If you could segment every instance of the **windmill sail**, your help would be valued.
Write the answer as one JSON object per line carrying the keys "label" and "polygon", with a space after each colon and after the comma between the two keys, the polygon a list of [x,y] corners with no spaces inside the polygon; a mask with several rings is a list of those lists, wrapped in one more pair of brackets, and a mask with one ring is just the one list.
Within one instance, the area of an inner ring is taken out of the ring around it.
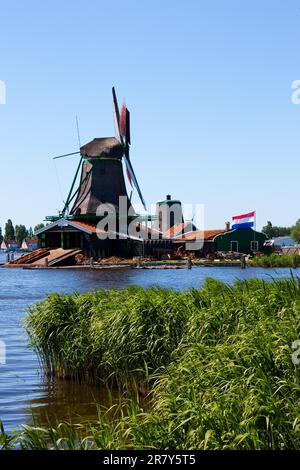
{"label": "windmill sail", "polygon": [[136,178],[133,168],[129,159],[125,156],[124,158],[126,166],[127,175],[130,183],[132,187],[132,182],[133,184],[137,190],[139,197],[142,203],[145,210],[147,210],[145,201],[143,197]]}
{"label": "windmill sail", "polygon": [[123,103],[121,111],[119,128],[121,136],[125,139],[126,148],[131,144],[130,135],[130,113],[125,104],[126,103]]}
{"label": "windmill sail", "polygon": [[115,91],[115,90],[114,86],[112,89],[113,101],[113,114],[114,118],[115,134],[117,139],[123,144],[123,139],[120,132],[120,116],[117,99]]}
{"label": "windmill sail", "polygon": [[124,102],[121,109],[121,110],[119,126],[120,130],[120,134],[125,138],[126,138],[126,106]]}
{"label": "windmill sail", "polygon": [[131,186],[136,188],[137,192],[145,210],[147,210],[145,202],[140,189],[130,160],[129,151],[129,147],[131,143],[130,130],[130,113],[125,104],[123,103],[120,115],[117,99],[114,86],[112,89],[113,99],[113,104],[114,116],[116,131],[116,138],[120,141],[124,148],[124,158],[126,167],[126,171],[129,182]]}
{"label": "windmill sail", "polygon": [[129,144],[131,144],[130,129],[130,113],[128,109],[126,107],[126,142]]}

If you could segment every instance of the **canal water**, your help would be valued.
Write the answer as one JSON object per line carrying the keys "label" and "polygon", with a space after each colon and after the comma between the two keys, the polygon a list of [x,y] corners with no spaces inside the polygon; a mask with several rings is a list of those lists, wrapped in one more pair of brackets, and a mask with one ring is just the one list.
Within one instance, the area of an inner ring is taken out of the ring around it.
{"label": "canal water", "polygon": [[[237,279],[256,277],[266,279],[291,276],[291,270],[282,268],[277,270],[258,268],[250,268],[243,270],[237,267],[218,268],[214,267],[200,267],[200,268],[172,270],[137,270],[128,268],[99,270],[29,270],[17,268],[0,268],[0,345],[6,344],[6,364],[0,364],[0,417],[7,431],[25,424],[33,424],[35,420],[43,423],[48,420],[79,422],[96,417],[97,413],[95,402],[106,405],[107,401],[107,392],[101,388],[71,382],[46,380],[40,369],[38,358],[28,345],[28,339],[22,323],[27,307],[44,298],[49,292],[82,292],[97,288],[120,288],[130,285],[170,287],[177,289],[199,288],[206,277],[212,277],[231,284]],[[292,274],[300,275],[299,269]]]}

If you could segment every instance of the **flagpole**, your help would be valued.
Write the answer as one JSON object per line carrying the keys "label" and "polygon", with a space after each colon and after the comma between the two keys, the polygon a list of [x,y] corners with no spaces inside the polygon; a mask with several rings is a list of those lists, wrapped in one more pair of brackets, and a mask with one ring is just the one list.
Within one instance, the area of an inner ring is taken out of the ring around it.
{"label": "flagpole", "polygon": [[254,245],[255,247],[256,235],[256,209],[254,212]]}

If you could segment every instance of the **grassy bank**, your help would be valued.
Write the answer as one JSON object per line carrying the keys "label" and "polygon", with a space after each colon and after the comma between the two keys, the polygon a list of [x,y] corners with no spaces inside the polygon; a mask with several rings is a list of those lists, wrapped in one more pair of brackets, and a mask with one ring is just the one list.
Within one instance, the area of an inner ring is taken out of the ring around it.
{"label": "grassy bank", "polygon": [[262,267],[266,268],[287,267],[294,267],[294,263],[296,263],[296,267],[300,267],[300,255],[296,255],[278,254],[272,253],[271,255],[259,256],[252,259],[248,261],[249,266]]}
{"label": "grassy bank", "polygon": [[300,337],[300,279],[274,281],[269,283],[256,280],[240,281],[231,287],[209,278],[201,290],[175,292],[170,290],[131,288],[120,291],[100,291],[79,295],[52,295],[30,309],[26,322],[32,343],[38,350],[49,373],[81,380],[100,380],[131,385],[134,380],[150,390],[150,408],[146,412],[135,400],[124,404],[123,414],[119,409],[114,418],[107,419],[106,412],[100,413],[98,425],[91,425],[88,429],[62,424],[54,429],[27,429],[9,436],[2,432],[0,442],[5,448],[14,445],[30,448],[52,447],[122,449],[126,448],[185,449],[300,449],[300,367],[292,363],[292,343]]}

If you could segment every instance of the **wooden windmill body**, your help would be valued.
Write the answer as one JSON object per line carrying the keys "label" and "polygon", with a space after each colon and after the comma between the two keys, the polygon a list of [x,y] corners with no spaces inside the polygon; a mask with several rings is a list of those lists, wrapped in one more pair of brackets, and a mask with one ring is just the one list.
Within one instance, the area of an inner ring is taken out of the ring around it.
{"label": "wooden windmill body", "polygon": [[[161,235],[152,241],[152,231],[141,224],[142,217],[137,214],[132,206],[126,187],[123,168],[125,166],[129,182],[136,190],[146,211],[145,202],[141,193],[132,165],[129,154],[131,142],[130,135],[130,113],[124,104],[120,114],[114,87],[113,90],[113,107],[116,136],[96,138],[81,147],[79,151],[55,157],[55,159],[80,154],[80,159],[71,186],[62,211],[56,216],[45,217],[50,224],[36,232],[39,242],[39,248],[47,249],[52,254],[56,250],[60,250],[55,263],[75,262],[78,252],[93,259],[101,259],[113,256],[117,256],[127,258],[132,256],[149,254],[153,256],[158,256],[171,250],[170,242],[162,239]],[[114,228],[110,228],[110,221],[113,216],[116,222]],[[133,235],[131,230],[132,226],[137,227],[137,235]],[[145,221],[151,220],[151,216],[147,215],[143,217]],[[108,208],[107,215],[104,211]],[[49,263],[55,262],[51,259]]]}
{"label": "wooden windmill body", "polygon": [[119,197],[127,198],[127,211],[131,205],[128,196],[123,171],[122,159],[124,151],[122,146],[115,137],[97,138],[82,147],[80,151],[83,161],[82,163],[79,190],[69,214],[76,217],[97,216],[97,212],[100,206],[105,204],[110,205],[115,209],[116,213],[120,213],[119,202]]}
{"label": "wooden windmill body", "polygon": [[[131,185],[136,188],[142,203],[145,208],[145,203],[138,184],[135,175],[129,156],[130,140],[130,114],[127,108],[123,104],[121,115],[120,114],[114,88],[113,89],[113,105],[116,133],[116,137],[108,137],[96,138],[90,142],[82,146],[79,151],[72,154],[63,155],[55,158],[60,158],[78,153],[80,154],[80,159],[77,170],[61,215],[65,217],[75,218],[79,220],[97,220],[99,207],[105,205],[109,205],[113,207],[118,217],[126,215],[120,213],[120,197],[123,197],[122,212],[126,211],[129,218],[137,217],[128,196],[125,181],[122,161],[125,159],[126,171]],[[80,179],[79,186],[74,190],[77,178],[80,173]]]}

